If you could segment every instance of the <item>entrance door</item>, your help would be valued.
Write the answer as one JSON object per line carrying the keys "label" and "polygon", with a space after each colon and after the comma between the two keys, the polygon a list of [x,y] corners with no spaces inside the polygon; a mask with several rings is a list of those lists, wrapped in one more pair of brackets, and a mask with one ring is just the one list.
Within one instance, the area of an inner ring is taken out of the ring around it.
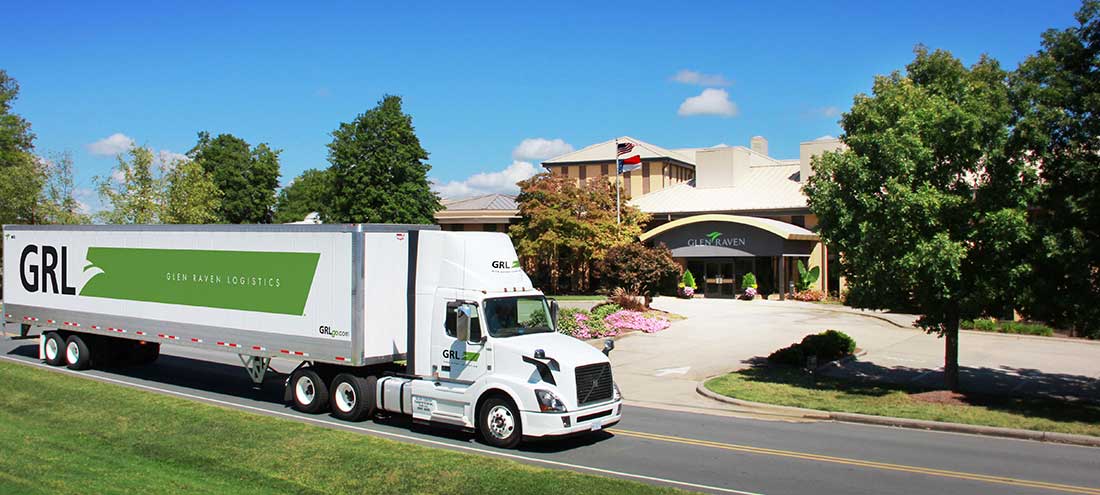
{"label": "entrance door", "polygon": [[734,263],[727,261],[716,261],[714,262],[707,262],[705,266],[705,280],[704,295],[707,297],[733,297],[735,289],[734,282]]}

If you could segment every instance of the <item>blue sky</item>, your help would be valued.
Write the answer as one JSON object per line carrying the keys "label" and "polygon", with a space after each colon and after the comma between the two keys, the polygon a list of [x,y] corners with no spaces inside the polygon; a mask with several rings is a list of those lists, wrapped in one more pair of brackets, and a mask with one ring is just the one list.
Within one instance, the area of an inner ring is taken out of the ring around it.
{"label": "blue sky", "polygon": [[353,2],[344,4],[192,2],[169,5],[151,1],[113,4],[27,2],[5,5],[0,23],[0,66],[21,83],[22,94],[14,109],[32,122],[38,153],[72,151],[79,186],[90,189],[92,176],[108,174],[115,160],[107,154],[128,138],[159,151],[183,154],[194,144],[196,132],[227,133],[282,149],[283,184],[305,169],[326,166],[326,147],[333,129],[374,105],[386,93],[402,95],[433,166],[431,175],[449,196],[506,189],[513,178],[530,173],[543,155],[628,135],[670,148],[747,143],[753,134],[767,137],[774,157],[797,158],[798,142],[840,132],[837,121],[856,93],[868,91],[874,76],[904,67],[917,43],[950,50],[969,64],[987,52],[1009,69],[1038,48],[1042,31],[1071,25],[1078,2],[837,2],[720,2],[538,3],[506,2],[470,7],[458,2]]}

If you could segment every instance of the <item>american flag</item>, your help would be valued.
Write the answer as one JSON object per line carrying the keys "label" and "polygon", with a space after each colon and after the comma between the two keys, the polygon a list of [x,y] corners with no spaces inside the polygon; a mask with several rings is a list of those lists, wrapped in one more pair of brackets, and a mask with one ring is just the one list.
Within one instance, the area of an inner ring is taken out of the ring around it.
{"label": "american flag", "polygon": [[634,143],[625,142],[627,143],[618,143],[617,148],[617,157],[628,153],[632,151],[634,147]]}

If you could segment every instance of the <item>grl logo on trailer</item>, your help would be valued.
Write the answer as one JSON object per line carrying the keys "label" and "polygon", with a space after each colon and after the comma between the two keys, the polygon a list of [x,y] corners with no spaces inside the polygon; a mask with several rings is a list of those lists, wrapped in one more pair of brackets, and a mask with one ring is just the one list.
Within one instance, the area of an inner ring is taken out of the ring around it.
{"label": "grl logo on trailer", "polygon": [[[97,247],[88,248],[86,258],[88,263],[82,268],[87,281],[78,290],[69,284],[71,279],[68,270],[69,247],[37,246],[25,247],[19,264],[26,291],[126,300],[293,315],[303,315],[319,259],[320,253],[164,249]],[[60,271],[60,285],[57,279]]]}

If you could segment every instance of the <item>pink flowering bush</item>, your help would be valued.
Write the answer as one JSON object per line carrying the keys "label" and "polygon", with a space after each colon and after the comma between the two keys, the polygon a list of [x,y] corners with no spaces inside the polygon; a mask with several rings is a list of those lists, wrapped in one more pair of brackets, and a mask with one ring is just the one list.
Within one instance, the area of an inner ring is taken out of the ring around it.
{"label": "pink flowering bush", "polygon": [[668,319],[657,317],[649,317],[642,313],[637,311],[622,310],[607,316],[604,321],[607,326],[621,331],[632,330],[638,330],[648,333],[652,333],[663,330],[669,327],[670,323]]}
{"label": "pink flowering bush", "polygon": [[650,317],[639,311],[627,310],[622,310],[619,306],[611,304],[597,307],[590,312],[577,309],[571,309],[563,310],[559,317],[558,328],[560,332],[583,340],[612,337],[631,331],[640,331],[651,333],[666,329],[670,324],[668,319],[660,317]]}

